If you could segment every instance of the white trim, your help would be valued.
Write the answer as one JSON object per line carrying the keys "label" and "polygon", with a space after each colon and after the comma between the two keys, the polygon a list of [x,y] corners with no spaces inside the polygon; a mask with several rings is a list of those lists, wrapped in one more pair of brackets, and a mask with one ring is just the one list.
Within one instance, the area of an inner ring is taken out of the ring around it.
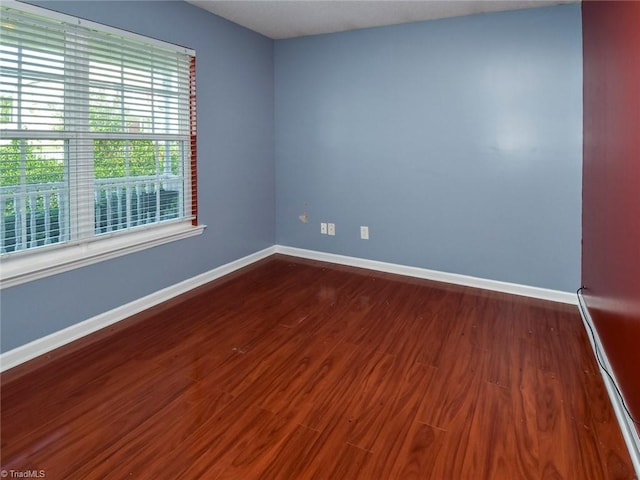
{"label": "white trim", "polygon": [[548,289],[480,278],[464,275],[444,272],[417,267],[396,264],[347,256],[303,249],[295,247],[276,245],[276,252],[287,255],[350,266],[414,277],[495,291],[517,295],[531,297],[562,303],[577,305],[576,294]]}
{"label": "white trim", "polygon": [[[508,283],[396,264],[339,255],[278,245],[274,245],[204,273],[183,281],[121,306],[11,350],[0,355],[0,371],[4,371],[124,319],[188,291],[276,253],[379,271],[485,289],[565,303],[577,304],[576,295],[564,292]],[[202,232],[202,228],[193,227],[194,231]],[[149,247],[149,242],[140,248]],[[151,230],[151,235],[155,236],[155,230]],[[110,258],[105,256],[100,259]]]}
{"label": "white trim", "polygon": [[[257,261],[276,253],[344,265],[479,288],[565,303],[577,304],[576,295],[564,292],[484,279],[468,276],[359,258],[278,245],[274,245],[265,249],[176,284],[94,317],[9,351],[0,355],[0,371],[6,370],[126,318]],[[164,243],[163,239],[154,238],[157,232],[153,229],[147,229],[149,241],[137,249],[146,248],[153,245]],[[106,253],[100,259],[112,258],[134,250]],[[194,232],[187,236],[201,233],[203,227],[192,227]],[[84,259],[88,264],[98,260]],[[65,265],[60,265],[60,271],[65,271]],[[178,238],[185,238],[178,233]],[[177,239],[174,237],[166,241]]]}
{"label": "white trim", "polygon": [[[615,385],[609,376],[597,362],[600,372],[606,388],[630,456],[637,475],[640,479],[640,438],[633,422],[627,413]],[[581,293],[578,297],[581,308],[579,309],[595,356],[597,361],[598,356],[617,384],[614,373],[586,305]],[[593,338],[589,333],[593,331]]]}
{"label": "white trim", "polygon": [[2,7],[9,8],[61,21],[68,24],[81,26],[88,29],[93,29],[101,32],[113,34],[125,38],[153,45],[173,51],[188,55],[195,56],[195,50],[186,47],[118,28],[80,18],[43,7],[41,7],[12,0],[2,0]]}
{"label": "white trim", "polygon": [[258,261],[275,253],[275,247],[272,246],[183,281],[160,290],[121,306],[113,309],[21,346],[0,355],[0,371],[4,371],[99,330],[191,290]]}
{"label": "white trim", "polygon": [[190,220],[163,224],[155,224],[124,232],[117,232],[109,236],[97,237],[87,242],[69,243],[9,254],[4,254],[0,260],[0,289],[12,287],[17,285],[124,255],[203,233],[207,225],[192,226]]}

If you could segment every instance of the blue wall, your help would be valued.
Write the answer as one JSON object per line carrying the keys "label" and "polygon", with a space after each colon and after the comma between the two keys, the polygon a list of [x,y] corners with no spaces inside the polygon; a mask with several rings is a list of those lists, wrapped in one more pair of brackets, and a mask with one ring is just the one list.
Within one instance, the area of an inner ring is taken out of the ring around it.
{"label": "blue wall", "polygon": [[[280,244],[572,292],[580,283],[582,120],[582,73],[580,4],[562,6],[464,17],[279,41],[275,42],[275,80],[276,240]],[[336,222],[336,237],[320,235],[320,222]],[[359,240],[359,225],[369,225],[371,240]],[[297,219],[307,202],[311,222],[305,225]]]}
{"label": "blue wall", "polygon": [[199,219],[208,227],[203,235],[179,241],[1,291],[2,338],[1,349],[6,351],[241,257],[272,245],[275,240],[273,130],[273,41],[183,2],[42,2],[42,6],[193,48],[197,57]]}

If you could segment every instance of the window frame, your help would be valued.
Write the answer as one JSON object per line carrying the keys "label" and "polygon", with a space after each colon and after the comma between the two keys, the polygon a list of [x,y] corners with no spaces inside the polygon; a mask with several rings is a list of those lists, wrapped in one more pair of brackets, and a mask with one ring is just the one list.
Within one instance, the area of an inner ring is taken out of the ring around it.
{"label": "window frame", "polygon": [[[5,0],[2,6],[81,26],[167,48],[187,54],[192,58],[189,67],[189,133],[184,140],[184,148],[189,151],[190,161],[183,163],[184,175],[189,181],[184,183],[185,194],[189,200],[184,209],[183,217],[137,226],[131,229],[119,230],[83,238],[0,254],[0,288],[6,288],[92,264],[167,243],[201,234],[207,226],[198,224],[197,211],[196,143],[195,60],[195,52],[190,49],[98,23],[34,6]],[[50,137],[65,139],[66,132],[48,132]],[[24,131],[24,138],[30,137],[29,131]],[[81,204],[79,208],[87,208]]]}

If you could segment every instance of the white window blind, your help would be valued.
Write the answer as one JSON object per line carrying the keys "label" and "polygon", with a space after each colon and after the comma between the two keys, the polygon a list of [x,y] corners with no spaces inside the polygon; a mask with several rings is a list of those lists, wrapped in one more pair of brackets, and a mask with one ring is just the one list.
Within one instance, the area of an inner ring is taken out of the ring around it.
{"label": "white window blind", "polygon": [[71,17],[43,14],[35,6],[26,9],[2,6],[0,48],[0,253],[7,255],[43,247],[90,241],[171,222],[195,221],[195,57],[190,50]]}

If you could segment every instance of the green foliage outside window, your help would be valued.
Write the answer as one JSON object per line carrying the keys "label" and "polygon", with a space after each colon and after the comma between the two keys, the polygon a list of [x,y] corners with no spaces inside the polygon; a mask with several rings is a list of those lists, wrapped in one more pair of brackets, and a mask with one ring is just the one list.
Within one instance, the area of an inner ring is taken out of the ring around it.
{"label": "green foliage outside window", "polygon": [[[103,139],[95,139],[93,143],[94,176],[98,179],[152,176],[165,173],[173,175],[180,175],[181,157],[181,142],[173,141]],[[20,185],[23,174],[25,183],[30,184],[58,182],[64,181],[64,160],[63,141],[39,141],[14,139],[0,144],[0,186]],[[116,109],[103,100],[95,103],[90,112],[90,127],[92,132],[115,133],[139,128],[140,120],[136,118],[123,122],[119,116],[113,113]],[[0,102],[0,116],[5,111]],[[21,164],[24,152],[24,173]]]}
{"label": "green foliage outside window", "polygon": [[[0,187],[20,185],[23,173],[26,184],[34,184],[58,182],[64,181],[64,173],[65,167],[64,162],[63,141],[43,141],[47,145],[38,144],[31,140],[24,140],[14,139],[0,145]],[[25,161],[24,166],[24,171],[22,171],[22,164],[23,152]]]}

